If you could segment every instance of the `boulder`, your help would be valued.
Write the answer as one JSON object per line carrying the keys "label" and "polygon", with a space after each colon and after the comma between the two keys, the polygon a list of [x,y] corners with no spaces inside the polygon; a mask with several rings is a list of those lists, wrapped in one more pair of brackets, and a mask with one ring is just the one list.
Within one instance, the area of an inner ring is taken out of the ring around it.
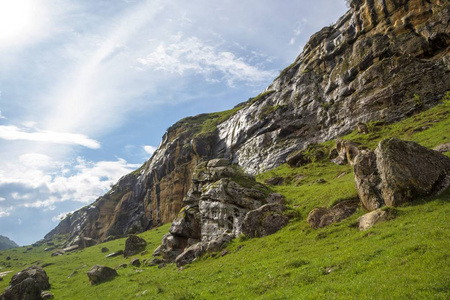
{"label": "boulder", "polygon": [[108,281],[114,278],[118,275],[117,271],[109,267],[105,266],[95,265],[88,271],[87,275],[92,286],[93,285],[98,284],[103,282]]}
{"label": "boulder", "polygon": [[123,250],[119,250],[119,251],[114,252],[107,255],[104,257],[108,258],[117,257],[115,256],[123,255],[124,253],[124,251]]}
{"label": "boulder", "polygon": [[101,250],[102,254],[103,253],[109,252],[109,249],[106,247],[102,247]]}
{"label": "boulder", "polygon": [[287,224],[289,220],[288,216],[283,213],[286,209],[285,205],[273,203],[264,205],[257,209],[248,212],[245,217],[242,224],[242,233],[250,237],[261,237],[266,236],[272,234],[276,232]]}
{"label": "boulder", "polygon": [[141,264],[140,260],[138,259],[140,258],[133,258],[130,262],[131,265],[134,266],[139,267]]}
{"label": "boulder", "polygon": [[213,159],[209,161],[208,160],[207,166],[208,168],[221,167],[229,166],[232,163],[227,159],[220,158],[216,159]]}
{"label": "boulder", "polygon": [[96,241],[94,239],[87,237],[81,237],[78,241],[78,245],[80,249],[82,249],[96,245]]}
{"label": "boulder", "polygon": [[363,151],[355,158],[354,171],[354,177],[358,194],[362,205],[366,210],[370,211],[375,210],[381,207],[385,204],[380,191],[379,186],[381,182],[376,163],[376,154],[372,151]]}
{"label": "boulder", "polygon": [[50,292],[46,291],[42,291],[41,294],[41,299],[44,300],[49,299],[53,299],[54,297],[54,295]]}
{"label": "boulder", "polygon": [[307,221],[312,228],[316,229],[328,226],[332,223],[338,222],[352,215],[357,209],[359,205],[359,199],[349,200],[343,201],[335,205],[331,208],[315,208],[308,214]]}
{"label": "boulder", "polygon": [[354,160],[360,151],[360,144],[352,141],[347,140],[343,140],[337,139],[335,142],[335,148],[331,150],[329,157],[332,162],[339,165],[343,165],[347,163],[354,166]]}
{"label": "boulder", "polygon": [[404,203],[409,202],[419,197],[423,197],[440,194],[450,186],[450,158],[436,151],[431,150],[416,143],[403,141],[396,138],[390,138],[380,142],[374,152],[370,151],[366,151],[358,155],[355,161],[354,171],[357,190],[363,206],[370,211],[379,208],[385,204],[391,206],[398,206]]}
{"label": "boulder", "polygon": [[361,216],[358,220],[358,227],[360,231],[364,231],[370,228],[376,224],[376,223],[387,220],[388,216],[388,212],[380,209],[378,209]]}
{"label": "boulder", "polygon": [[147,243],[145,240],[136,235],[132,234],[130,234],[125,243],[124,256],[126,257],[134,255],[139,253],[145,250]]}
{"label": "boulder", "polygon": [[441,153],[449,152],[450,150],[450,142],[446,142],[448,143],[441,144],[437,146],[434,148],[432,149]]}
{"label": "boulder", "polygon": [[5,291],[0,297],[0,299],[16,300],[40,300],[42,290],[50,289],[49,279],[45,271],[40,267],[34,265],[19,272],[12,277],[10,284]]}
{"label": "boulder", "polygon": [[201,228],[200,221],[200,215],[199,211],[198,206],[185,206],[180,212],[177,217],[173,221],[169,231],[172,235],[182,237],[199,239],[201,235],[200,232]]}

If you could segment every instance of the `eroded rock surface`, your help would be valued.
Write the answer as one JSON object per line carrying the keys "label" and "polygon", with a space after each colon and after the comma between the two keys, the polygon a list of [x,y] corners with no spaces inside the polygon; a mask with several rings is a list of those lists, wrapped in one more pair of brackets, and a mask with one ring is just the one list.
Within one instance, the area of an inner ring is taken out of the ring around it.
{"label": "eroded rock surface", "polygon": [[[253,177],[245,174],[235,166],[231,166],[229,161],[223,160],[215,160],[199,164],[192,180],[192,184],[184,201],[187,205],[183,208],[175,219],[167,234],[163,237],[161,246],[155,250],[154,256],[161,256],[161,262],[176,262],[179,267],[191,262],[206,252],[215,252],[221,250],[226,243],[248,230],[257,236],[271,234],[286,224],[289,218],[282,213],[285,209],[283,202],[284,198],[278,194],[269,194],[269,190],[264,186],[256,182]],[[253,223],[249,221],[243,226],[250,213]]]}
{"label": "eroded rock surface", "polygon": [[389,216],[388,212],[380,209],[378,209],[361,216],[358,220],[358,227],[360,231],[364,231],[367,230],[372,227],[376,224],[380,222],[385,221],[387,220]]}
{"label": "eroded rock surface", "polygon": [[352,200],[343,201],[337,204],[331,208],[322,208],[324,207],[315,208],[308,214],[307,221],[312,228],[316,229],[321,228],[340,221],[350,216],[355,213],[359,205],[359,199]]}
{"label": "eroded rock surface", "polygon": [[14,275],[11,279],[10,284],[2,295],[0,295],[0,299],[5,300],[41,300],[41,292],[50,288],[49,279],[44,269],[38,266],[32,266],[25,269]]}
{"label": "eroded rock surface", "polygon": [[118,276],[118,274],[116,270],[106,266],[94,265],[87,273],[87,275],[92,286],[93,285],[98,284],[103,282],[108,281]]}
{"label": "eroded rock surface", "polygon": [[123,256],[128,257],[137,254],[145,250],[147,243],[144,239],[136,235],[132,234],[131,233],[125,242],[125,248],[123,252]]}
{"label": "eroded rock surface", "polygon": [[414,142],[407,142],[394,138],[382,140],[375,151],[364,151],[358,155],[355,161],[354,171],[356,184],[358,192],[362,205],[368,210],[374,210],[384,205],[397,206],[415,199],[419,197],[423,197],[438,194],[442,192],[450,186],[450,158],[436,151],[431,150],[420,145]]}

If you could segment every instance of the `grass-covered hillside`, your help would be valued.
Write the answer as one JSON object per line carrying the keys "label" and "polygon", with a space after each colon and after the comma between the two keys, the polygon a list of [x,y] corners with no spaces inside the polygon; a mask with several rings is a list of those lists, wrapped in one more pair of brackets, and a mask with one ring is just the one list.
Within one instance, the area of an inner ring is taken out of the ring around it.
{"label": "grass-covered hillside", "polygon": [[[0,272],[11,271],[0,283],[0,293],[7,287],[12,274],[32,264],[44,265],[56,299],[285,299],[450,299],[450,189],[439,196],[426,199],[418,199],[413,203],[394,209],[395,218],[376,225],[367,231],[361,232],[355,226],[356,220],[366,212],[361,209],[344,221],[318,230],[311,229],[306,221],[308,211],[318,206],[328,207],[341,200],[357,197],[351,167],[332,164],[326,158],[297,168],[292,168],[284,165],[258,176],[257,180],[264,182],[275,177],[283,178],[283,183],[270,188],[285,195],[290,206],[297,211],[297,216],[283,229],[269,237],[250,239],[244,237],[234,240],[227,248],[228,253],[223,256],[219,253],[207,256],[179,271],[174,264],[162,268],[146,266],[134,267],[129,265],[131,258],[107,258],[100,248],[107,247],[111,252],[124,248],[125,239],[120,239],[56,257],[51,257],[51,251],[44,251],[46,244],[36,247],[23,247],[0,252]],[[342,138],[354,140],[373,149],[381,139],[393,136],[414,141],[431,148],[450,140],[450,99],[444,103],[396,124],[386,125],[377,122],[369,124],[369,134],[363,135],[354,133]],[[111,281],[94,286],[90,286],[86,272],[95,264],[117,267],[126,262],[128,267],[118,269],[119,276]],[[151,259],[151,254],[170,227],[166,225],[140,234],[148,243],[146,254],[136,256],[142,259]],[[332,141],[316,146],[328,151],[333,145]]]}

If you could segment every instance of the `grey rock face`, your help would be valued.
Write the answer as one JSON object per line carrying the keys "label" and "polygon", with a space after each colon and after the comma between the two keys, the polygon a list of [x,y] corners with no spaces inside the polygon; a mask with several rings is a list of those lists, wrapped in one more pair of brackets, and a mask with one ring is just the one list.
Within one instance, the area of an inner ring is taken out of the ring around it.
{"label": "grey rock face", "polygon": [[426,148],[414,142],[407,142],[394,138],[382,140],[374,152],[366,151],[357,156],[354,167],[355,179],[359,195],[363,206],[369,210],[374,210],[385,204],[391,206],[397,206],[413,200],[418,197],[422,197],[441,193],[450,186],[450,158],[447,157],[437,152]]}
{"label": "grey rock face", "polygon": [[312,228],[316,229],[321,228],[340,221],[352,215],[357,209],[359,205],[359,198],[354,200],[343,201],[330,208],[315,208],[308,214],[307,221]]}
{"label": "grey rock face", "polygon": [[[157,248],[153,254],[155,256],[161,256],[161,263],[174,262],[180,267],[193,261],[205,253],[219,251],[232,239],[243,233],[246,216],[250,213],[255,217],[251,219],[258,221],[254,224],[248,224],[247,228],[253,225],[252,232],[257,232],[257,236],[271,234],[286,224],[289,218],[281,213],[285,208],[283,203],[284,197],[278,194],[267,195],[268,191],[265,187],[257,183],[254,178],[239,171],[224,160],[199,164],[197,169],[194,173],[191,186],[184,201],[189,204],[183,208],[173,222],[168,234],[163,237],[161,246]],[[268,202],[273,203],[261,207]]]}
{"label": "grey rock face", "polygon": [[271,203],[273,204],[266,204],[254,210],[248,212],[245,217],[242,224],[242,232],[246,235],[250,237],[261,237],[269,235],[274,233],[285,226],[286,226],[290,218],[286,215],[282,214],[287,208],[282,204]]}
{"label": "grey rock face", "polygon": [[109,267],[105,266],[95,265],[87,272],[87,275],[92,286],[93,285],[98,284],[110,280],[114,278],[118,275],[117,271]]}
{"label": "grey rock face", "polygon": [[332,149],[329,156],[330,160],[334,163],[340,165],[347,164],[354,165],[354,161],[356,157],[360,152],[360,145],[352,141],[344,140],[337,139],[335,143],[335,148]]}
{"label": "grey rock face", "polygon": [[50,288],[49,279],[45,271],[41,267],[37,266],[32,266],[25,269],[14,275],[11,279],[10,284],[3,294],[0,297],[1,299],[16,300],[41,300],[41,291],[46,290]]}
{"label": "grey rock face", "polygon": [[125,248],[123,254],[126,257],[134,255],[144,251],[147,244],[147,242],[143,239],[136,235],[132,234],[130,234],[125,243]]}

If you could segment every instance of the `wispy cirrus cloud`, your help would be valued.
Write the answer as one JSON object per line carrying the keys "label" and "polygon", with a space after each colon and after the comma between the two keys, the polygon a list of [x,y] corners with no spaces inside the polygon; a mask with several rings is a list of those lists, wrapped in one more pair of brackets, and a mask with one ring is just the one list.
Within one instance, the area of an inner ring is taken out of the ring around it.
{"label": "wispy cirrus cloud", "polygon": [[34,131],[22,129],[16,126],[10,125],[0,125],[0,139],[11,140],[22,140],[38,142],[43,142],[60,144],[73,145],[78,145],[93,149],[97,149],[101,147],[99,142],[86,136],[82,134],[62,132],[58,132],[34,129]]}
{"label": "wispy cirrus cloud", "polygon": [[144,151],[151,156],[155,152],[157,148],[153,146],[149,145],[144,145],[146,146],[143,146]]}
{"label": "wispy cirrus cloud", "polygon": [[188,72],[191,72],[203,75],[206,79],[215,78],[221,78],[227,81],[228,85],[232,86],[237,80],[246,83],[254,83],[263,82],[276,76],[276,72],[272,70],[265,70],[255,65],[250,64],[243,58],[238,56],[231,52],[222,50],[217,46],[203,41],[195,36],[191,37],[185,38],[179,33],[173,37],[173,43],[160,43],[153,52],[149,54],[144,58],[139,58],[138,62],[143,66],[168,73],[183,75]]}

